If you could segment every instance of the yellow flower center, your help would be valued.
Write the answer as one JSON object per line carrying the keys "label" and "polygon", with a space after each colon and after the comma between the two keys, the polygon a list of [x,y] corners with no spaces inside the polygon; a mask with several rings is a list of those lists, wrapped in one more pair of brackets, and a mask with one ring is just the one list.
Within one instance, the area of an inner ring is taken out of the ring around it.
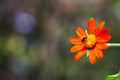
{"label": "yellow flower center", "polygon": [[94,46],[96,42],[96,38],[94,34],[89,34],[86,39],[86,47],[88,48],[92,48]]}

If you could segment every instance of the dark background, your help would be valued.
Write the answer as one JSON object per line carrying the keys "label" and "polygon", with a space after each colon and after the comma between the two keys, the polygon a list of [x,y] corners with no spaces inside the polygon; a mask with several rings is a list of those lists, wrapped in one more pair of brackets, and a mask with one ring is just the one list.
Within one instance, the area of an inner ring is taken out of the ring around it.
{"label": "dark background", "polygon": [[72,45],[70,44],[69,40],[72,36],[76,35],[75,30],[78,25],[83,26],[86,30],[88,19],[93,16],[96,20],[97,25],[100,21],[105,21],[106,23],[104,27],[108,27],[110,30],[110,34],[113,38],[109,41],[115,43],[120,42],[120,0],[0,0],[0,80],[105,80],[105,77],[110,74],[114,74],[118,72],[120,68],[120,48],[110,48],[104,51],[104,58],[100,60],[97,59],[97,63],[93,65],[91,65],[88,59],[85,54],[79,61],[74,61],[74,57],[75,53],[71,54],[69,50]]}

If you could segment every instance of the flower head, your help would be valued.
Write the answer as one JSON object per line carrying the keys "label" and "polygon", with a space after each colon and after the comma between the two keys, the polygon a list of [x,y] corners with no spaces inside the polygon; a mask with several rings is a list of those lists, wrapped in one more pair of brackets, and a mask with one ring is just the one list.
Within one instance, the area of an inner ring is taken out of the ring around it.
{"label": "flower head", "polygon": [[77,52],[74,58],[76,59],[74,60],[77,60],[83,56],[87,51],[88,50],[91,52],[89,53],[88,54],[89,60],[93,65],[96,61],[96,57],[100,59],[103,58],[103,54],[102,50],[107,49],[108,47],[106,43],[107,42],[111,39],[111,36],[109,34],[109,29],[107,28],[103,28],[103,27],[105,23],[104,21],[100,22],[97,27],[96,24],[96,23],[94,18],[90,18],[88,22],[88,31],[89,33],[86,32],[82,27],[78,26],[76,30],[76,32],[77,36],[72,37],[70,40],[70,41],[73,45],[73,46],[70,50],[70,52]]}

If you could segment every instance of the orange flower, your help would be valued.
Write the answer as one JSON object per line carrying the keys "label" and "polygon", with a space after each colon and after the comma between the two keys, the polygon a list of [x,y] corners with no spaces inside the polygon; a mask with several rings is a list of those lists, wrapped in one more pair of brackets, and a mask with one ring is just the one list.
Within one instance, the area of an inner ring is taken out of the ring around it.
{"label": "orange flower", "polygon": [[103,54],[102,50],[107,49],[108,47],[106,43],[108,41],[112,38],[111,37],[108,33],[109,33],[109,29],[107,28],[103,28],[103,27],[105,23],[104,21],[100,22],[96,28],[96,23],[94,19],[95,18],[90,18],[88,22],[88,28],[89,34],[81,27],[79,26],[77,27],[76,32],[77,36],[72,37],[70,40],[70,42],[74,45],[70,50],[70,52],[77,52],[74,58],[76,59],[74,60],[77,60],[83,56],[87,51],[87,50],[91,52],[87,54],[89,58],[89,60],[93,65],[96,61],[96,57],[100,59],[103,58]]}

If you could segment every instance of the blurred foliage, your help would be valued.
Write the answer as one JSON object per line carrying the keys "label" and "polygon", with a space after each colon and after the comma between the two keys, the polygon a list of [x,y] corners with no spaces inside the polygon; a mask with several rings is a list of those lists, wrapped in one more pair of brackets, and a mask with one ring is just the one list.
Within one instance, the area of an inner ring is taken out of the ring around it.
{"label": "blurred foliage", "polygon": [[120,80],[120,71],[119,73],[112,75],[106,76],[108,77],[104,80]]}

